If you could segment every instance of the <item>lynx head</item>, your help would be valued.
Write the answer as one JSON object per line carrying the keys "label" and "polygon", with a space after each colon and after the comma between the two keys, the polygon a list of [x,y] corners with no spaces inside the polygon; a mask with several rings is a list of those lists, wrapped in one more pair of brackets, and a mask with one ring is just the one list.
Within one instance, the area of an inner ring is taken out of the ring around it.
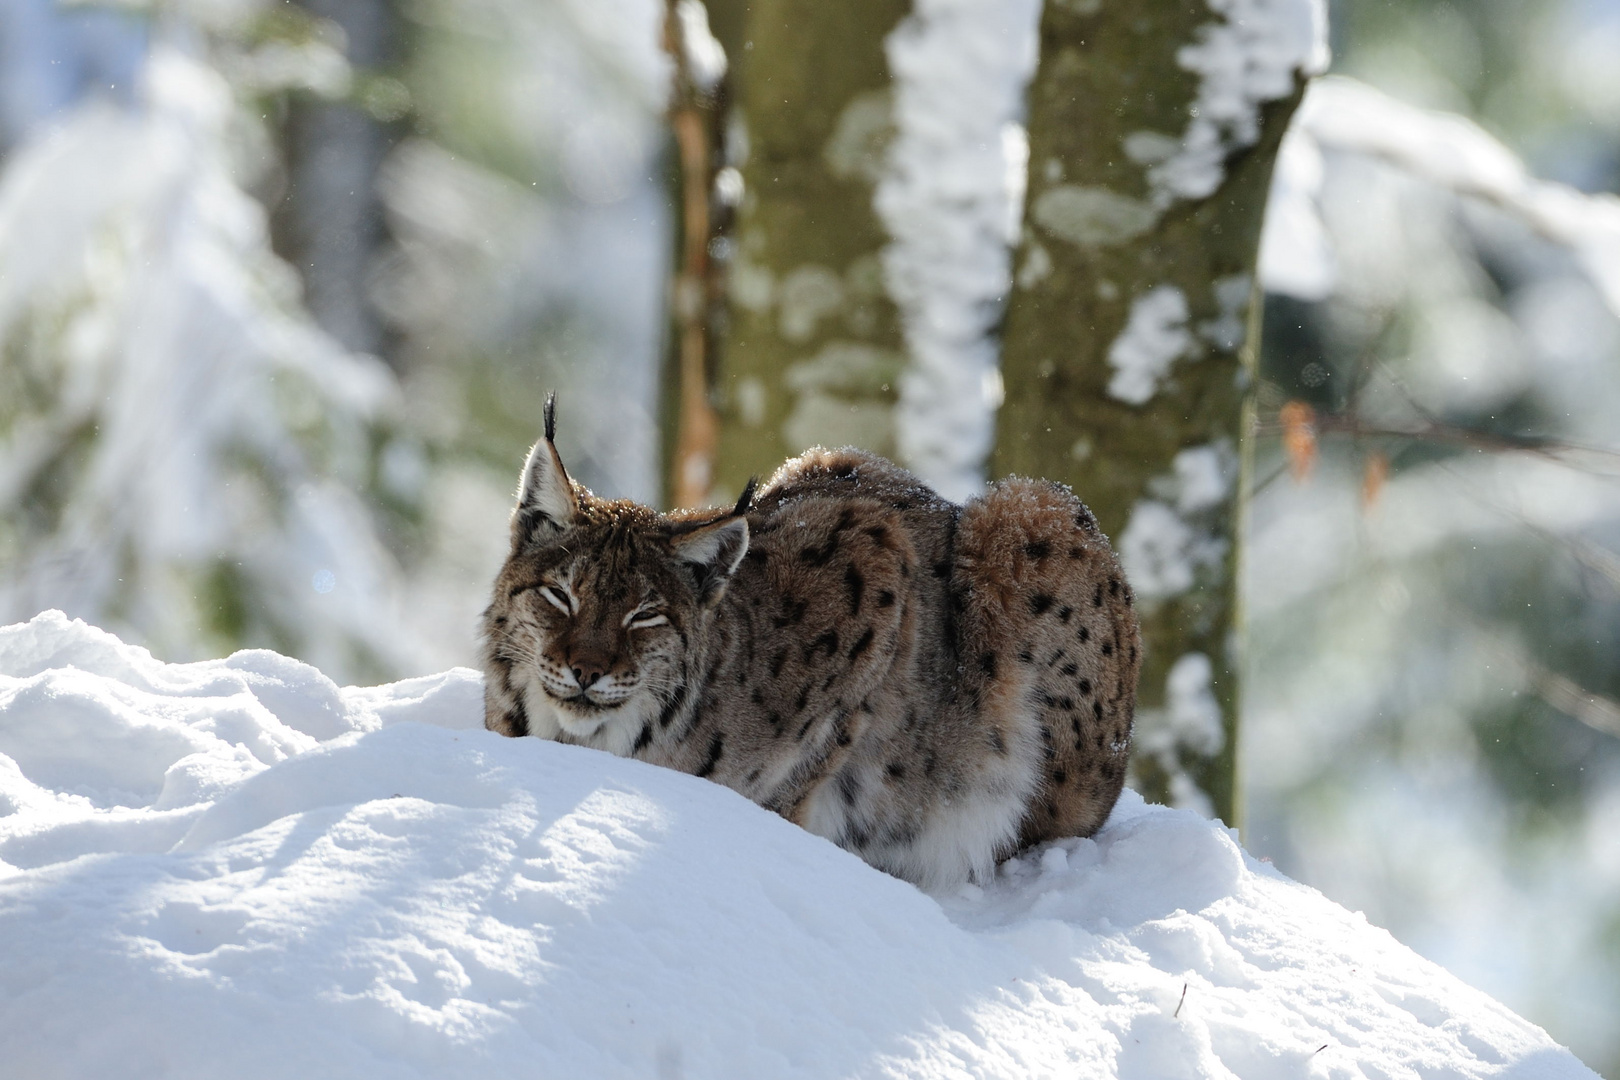
{"label": "lynx head", "polygon": [[527,456],[511,521],[511,551],[497,578],[482,630],[486,680],[486,726],[507,735],[532,734],[628,754],[679,708],[711,614],[747,551],[749,536],[745,514],[753,493],[753,482],[732,512],[662,514],[630,501],[601,499],[569,478],[554,445],[554,404],[547,398],[545,435]]}

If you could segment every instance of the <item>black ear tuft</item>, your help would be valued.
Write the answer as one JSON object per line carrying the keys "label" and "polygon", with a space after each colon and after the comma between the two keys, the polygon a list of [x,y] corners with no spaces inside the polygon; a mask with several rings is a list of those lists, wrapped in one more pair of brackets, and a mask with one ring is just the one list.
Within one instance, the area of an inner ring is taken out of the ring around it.
{"label": "black ear tuft", "polygon": [[555,391],[548,391],[543,409],[545,439],[549,442],[555,442]]}
{"label": "black ear tuft", "polygon": [[740,516],[746,514],[751,508],[752,503],[758,484],[758,476],[751,476],[747,482],[743,491],[736,504],[731,516]]}

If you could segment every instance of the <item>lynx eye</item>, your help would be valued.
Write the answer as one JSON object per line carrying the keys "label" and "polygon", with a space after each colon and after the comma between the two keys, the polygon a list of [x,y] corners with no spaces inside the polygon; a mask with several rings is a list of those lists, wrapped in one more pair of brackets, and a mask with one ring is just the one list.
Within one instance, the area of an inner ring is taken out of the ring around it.
{"label": "lynx eye", "polygon": [[568,594],[557,586],[548,584],[542,586],[540,591],[546,600],[566,614],[572,614],[572,608]]}
{"label": "lynx eye", "polygon": [[627,615],[625,621],[626,626],[633,629],[646,628],[668,624],[668,619],[661,609],[653,608],[639,608]]}

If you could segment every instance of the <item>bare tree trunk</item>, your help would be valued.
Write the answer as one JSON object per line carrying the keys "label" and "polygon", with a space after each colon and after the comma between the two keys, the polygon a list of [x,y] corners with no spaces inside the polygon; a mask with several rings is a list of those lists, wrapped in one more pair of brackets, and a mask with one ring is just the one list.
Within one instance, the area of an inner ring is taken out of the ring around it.
{"label": "bare tree trunk", "polygon": [[905,362],[899,317],[885,286],[879,253],[889,240],[871,201],[893,128],[890,78],[884,52],[885,38],[910,8],[907,0],[866,0],[856,5],[802,0],[711,0],[712,25],[733,61],[733,111],[728,130],[728,157],[738,163],[744,184],[728,271],[729,325],[715,390],[721,430],[712,497],[719,502],[735,496],[750,474],[766,474],[786,457],[814,444],[855,444],[893,455],[896,380]]}
{"label": "bare tree trunk", "polygon": [[1303,87],[1296,63],[1272,51],[1270,80],[1232,74],[1233,50],[1253,49],[1252,43],[1201,2],[1149,0],[1128,4],[1047,0],[1041,23],[1040,59],[1029,102],[1029,189],[1003,337],[1004,402],[991,472],[1043,476],[1073,485],[1120,548],[1138,597],[1145,642],[1133,783],[1148,797],[1199,806],[1231,822],[1236,818],[1238,480],[1257,342],[1258,293],[1253,285],[1261,220],[1278,143]]}

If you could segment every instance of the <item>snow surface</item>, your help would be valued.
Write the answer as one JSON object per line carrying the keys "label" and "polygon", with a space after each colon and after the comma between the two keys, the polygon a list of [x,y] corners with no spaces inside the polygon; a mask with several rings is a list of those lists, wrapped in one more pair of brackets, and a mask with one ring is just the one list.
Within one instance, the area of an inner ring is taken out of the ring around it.
{"label": "snow surface", "polygon": [[1127,795],[1095,839],[1058,842],[1005,863],[993,883],[936,900],[710,782],[584,749],[482,731],[480,677],[467,669],[368,689],[340,688],[306,665],[262,650],[190,665],[166,665],[100,631],[51,611],[0,631],[0,1016],[0,1058],[6,1074],[26,1077],[643,1076],[1594,1077],[1540,1030],[1316,893],[1248,857],[1220,825]]}

